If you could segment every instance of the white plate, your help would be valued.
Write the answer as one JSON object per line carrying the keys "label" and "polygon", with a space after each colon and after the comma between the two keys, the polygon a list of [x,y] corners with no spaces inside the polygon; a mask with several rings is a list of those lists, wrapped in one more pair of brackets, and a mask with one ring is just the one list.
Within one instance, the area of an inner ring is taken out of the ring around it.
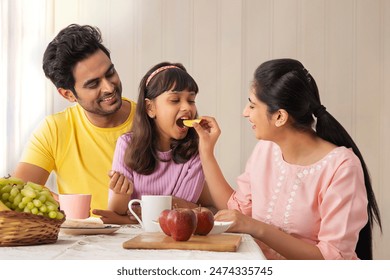
{"label": "white plate", "polygon": [[234,222],[230,221],[214,221],[214,226],[210,232],[209,235],[214,234],[219,234],[224,232],[228,230],[228,229],[232,224]]}
{"label": "white plate", "polygon": [[[229,226],[230,227],[233,222],[231,221],[214,221],[214,226],[211,231],[210,231],[208,235],[215,234],[219,234],[224,232],[228,230]],[[160,224],[156,221],[153,221],[154,223],[159,225]],[[162,231],[161,228],[160,230]]]}
{"label": "white plate", "polygon": [[79,226],[81,227],[75,227],[61,226],[60,228],[60,232],[65,234],[72,235],[81,235],[106,234],[110,234],[116,232],[119,228],[120,230],[120,225],[108,224],[104,224],[104,225],[96,227],[90,227],[92,226],[85,227]]}

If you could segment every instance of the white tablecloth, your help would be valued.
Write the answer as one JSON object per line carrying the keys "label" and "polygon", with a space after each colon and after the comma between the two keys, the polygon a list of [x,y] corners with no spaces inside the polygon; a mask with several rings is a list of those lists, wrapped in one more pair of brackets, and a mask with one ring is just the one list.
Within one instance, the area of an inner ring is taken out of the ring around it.
{"label": "white tablecloth", "polygon": [[138,226],[128,226],[120,228],[117,232],[112,234],[88,235],[67,235],[60,232],[57,242],[52,244],[30,246],[0,247],[0,259],[5,260],[48,260],[52,259],[65,260],[125,260],[136,259],[140,260],[165,259],[174,259],[187,260],[199,259],[204,260],[208,259],[219,260],[224,260],[228,259],[235,260],[243,259],[256,260],[265,259],[263,253],[250,235],[243,234],[241,243],[237,252],[218,252],[194,250],[145,250],[123,249],[122,244],[126,241],[143,232]]}

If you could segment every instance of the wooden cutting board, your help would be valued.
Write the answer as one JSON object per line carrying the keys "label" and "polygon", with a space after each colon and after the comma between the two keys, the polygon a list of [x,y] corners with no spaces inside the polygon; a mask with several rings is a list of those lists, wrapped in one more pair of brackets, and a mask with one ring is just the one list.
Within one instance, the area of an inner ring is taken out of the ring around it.
{"label": "wooden cutting board", "polygon": [[163,233],[158,232],[154,233],[149,233],[145,232],[123,243],[123,248],[128,249],[173,249],[196,250],[212,251],[223,252],[233,252],[237,251],[241,241],[241,235],[225,234],[218,234],[206,236],[202,236],[194,235],[187,241],[176,241],[171,238]]}

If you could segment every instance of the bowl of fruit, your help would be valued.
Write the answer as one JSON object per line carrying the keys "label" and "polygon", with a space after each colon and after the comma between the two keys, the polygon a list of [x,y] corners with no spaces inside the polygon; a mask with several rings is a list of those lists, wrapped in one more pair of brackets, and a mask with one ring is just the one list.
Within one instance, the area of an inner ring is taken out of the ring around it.
{"label": "bowl of fruit", "polygon": [[53,243],[57,241],[61,224],[65,221],[65,215],[63,211],[59,210],[59,205],[48,188],[44,186],[30,182],[25,182],[17,178],[9,177],[0,178],[0,246],[12,246],[33,245]]}

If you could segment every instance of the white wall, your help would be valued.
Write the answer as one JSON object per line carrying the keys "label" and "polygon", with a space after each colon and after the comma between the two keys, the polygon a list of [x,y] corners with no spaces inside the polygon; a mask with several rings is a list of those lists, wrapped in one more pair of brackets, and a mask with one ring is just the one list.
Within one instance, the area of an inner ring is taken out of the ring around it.
{"label": "white wall", "polygon": [[[248,124],[240,115],[246,102],[249,85],[254,69],[262,62],[271,58],[292,57],[301,60],[316,79],[325,106],[344,126],[356,141],[362,152],[370,169],[382,216],[384,234],[375,236],[375,259],[390,259],[390,205],[385,203],[390,197],[390,188],[386,185],[390,180],[390,126],[387,112],[390,105],[390,1],[383,0],[182,0],[54,0],[54,16],[53,35],[70,23],[97,25],[102,31],[105,44],[111,49],[113,61],[121,77],[125,96],[136,100],[138,84],[144,73],[152,66],[160,61],[182,62],[197,81],[200,87],[197,103],[201,115],[213,115],[218,119],[223,132],[218,145],[218,159],[228,180],[234,185],[235,178],[242,170],[255,142]],[[58,111],[68,105],[53,90],[54,97],[52,112]]]}

